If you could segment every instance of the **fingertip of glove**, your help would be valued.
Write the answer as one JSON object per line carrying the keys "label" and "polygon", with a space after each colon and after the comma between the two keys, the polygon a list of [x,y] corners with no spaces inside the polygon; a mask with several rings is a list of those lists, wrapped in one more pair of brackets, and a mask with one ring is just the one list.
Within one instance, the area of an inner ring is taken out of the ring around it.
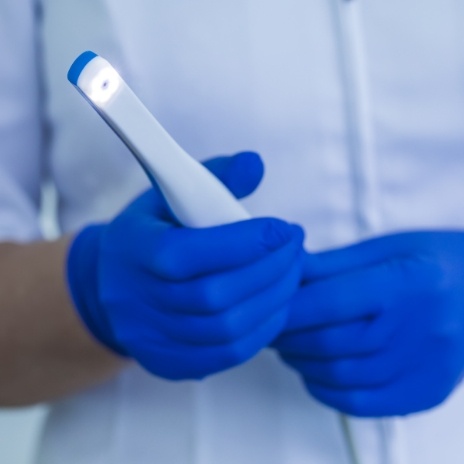
{"label": "fingertip of glove", "polygon": [[237,153],[231,160],[231,168],[227,176],[227,183],[231,189],[238,198],[242,198],[252,193],[257,187],[261,181],[264,175],[264,164],[259,154],[249,151]]}
{"label": "fingertip of glove", "polygon": [[304,234],[302,228],[296,225],[287,223],[280,220],[271,218],[267,220],[264,226],[261,239],[263,247],[270,251],[273,251],[281,247],[294,240],[301,241],[303,240]]}
{"label": "fingertip of glove", "polygon": [[261,157],[257,152],[251,151],[245,151],[241,152],[237,152],[233,158],[235,163],[241,163],[246,164],[246,166],[257,171],[257,172],[264,173],[264,164]]}
{"label": "fingertip of glove", "polygon": [[292,224],[289,226],[291,226],[295,239],[301,243],[303,243],[305,238],[305,232],[303,228],[300,225],[296,224]]}

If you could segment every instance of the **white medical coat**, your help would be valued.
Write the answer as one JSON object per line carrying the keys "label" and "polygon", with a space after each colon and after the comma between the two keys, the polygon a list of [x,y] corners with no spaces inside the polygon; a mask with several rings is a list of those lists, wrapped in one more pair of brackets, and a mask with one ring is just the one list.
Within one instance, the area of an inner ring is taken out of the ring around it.
{"label": "white medical coat", "polygon": [[[274,215],[304,225],[309,250],[325,249],[389,231],[423,228],[464,228],[464,3],[460,0],[179,0],[160,1],[150,0],[2,0],[0,10],[0,238],[27,241],[39,238],[40,185],[51,178],[58,192],[57,216],[63,232],[72,232],[91,222],[109,219],[149,184],[129,153],[65,80],[68,67],[77,55],[88,48],[111,60],[147,105],[187,151],[199,158],[249,149],[262,153],[267,173],[260,190],[245,203],[254,215]],[[337,413],[311,399],[296,374],[283,365],[273,352],[266,350],[249,363],[200,382],[171,383],[150,376],[134,365],[114,380],[52,405],[37,460],[38,464],[161,463],[172,464],[350,464]],[[464,460],[464,393],[459,386],[449,400],[433,411],[397,420],[351,420],[353,435],[363,464],[458,464]]]}

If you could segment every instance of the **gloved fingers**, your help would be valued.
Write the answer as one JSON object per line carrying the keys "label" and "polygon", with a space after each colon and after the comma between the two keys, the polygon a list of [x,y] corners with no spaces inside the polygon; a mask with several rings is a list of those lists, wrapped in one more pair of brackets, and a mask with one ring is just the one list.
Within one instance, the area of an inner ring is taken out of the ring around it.
{"label": "gloved fingers", "polygon": [[[264,292],[271,288],[289,273],[301,268],[301,245],[300,240],[296,239],[270,254],[244,267],[197,278],[183,282],[172,282],[158,279],[147,273],[140,275],[138,283],[141,294],[145,296],[146,302],[161,311],[188,314],[206,315],[219,314]],[[298,286],[291,289],[296,293]]]}
{"label": "gloved fingers", "polygon": [[237,198],[242,198],[247,196],[255,190],[262,180],[264,173],[264,165],[259,155],[253,152],[242,152],[235,155],[218,157],[203,162],[204,166],[208,168]]}
{"label": "gloved fingers", "polygon": [[135,258],[140,264],[142,268],[167,281],[183,281],[248,265],[269,255],[291,243],[296,243],[302,246],[303,232],[299,226],[289,224],[277,219],[268,218],[264,219],[254,219],[216,227],[198,229],[182,228],[160,229],[159,224],[154,225],[152,229],[153,237],[151,241],[148,229],[144,231],[139,252]]}
{"label": "gloved fingers", "polygon": [[124,220],[138,221],[146,217],[147,223],[151,223],[153,219],[178,225],[177,221],[173,215],[158,186],[155,184],[139,196],[128,206],[126,208],[120,216],[115,219],[115,221],[120,222]]}
{"label": "gloved fingers", "polygon": [[420,294],[425,295],[433,294],[436,286],[440,285],[441,271],[434,263],[420,256],[406,256],[380,263],[375,266],[363,268],[344,274],[338,274],[326,279],[318,280],[303,286],[292,301],[290,314],[286,332],[297,331],[307,328],[339,324],[363,318],[371,318],[384,313],[389,317],[401,319],[402,315],[397,309],[406,302]]}
{"label": "gloved fingers", "polygon": [[[379,417],[400,416],[426,410],[436,406],[443,402],[450,394],[454,386],[452,382],[440,382],[430,377],[428,369],[421,369],[404,375],[394,382],[382,386],[370,388],[355,388],[347,390],[342,390],[325,386],[305,380],[306,387],[311,395],[324,404],[346,414],[359,417]],[[433,381],[432,389],[428,388]]]}
{"label": "gloved fingers", "polygon": [[304,269],[304,279],[308,281],[325,278],[341,273],[350,272],[357,269],[369,266],[373,266],[384,261],[398,258],[406,255],[413,254],[420,248],[422,244],[427,238],[427,233],[413,232],[394,234],[371,239],[349,246],[319,253],[308,253],[306,257]]}
{"label": "gloved fingers", "polygon": [[[390,360],[385,357],[381,359],[377,358],[379,369],[399,373],[393,380],[380,386],[368,387],[364,386],[342,389],[305,378],[305,382],[311,394],[324,403],[346,413],[358,416],[373,417],[399,415],[407,414],[432,408],[445,400],[462,379],[463,366],[464,362],[461,356],[456,354],[456,345],[446,337],[434,336],[430,340],[430,334],[424,334],[409,327],[402,327],[401,331],[397,334],[392,342]],[[355,370],[365,369],[368,374],[368,365],[360,366]]]}
{"label": "gloved fingers", "polygon": [[372,354],[384,348],[391,340],[395,326],[382,315],[372,319],[363,319],[337,325],[307,330],[299,332],[284,333],[277,339],[273,345],[282,355],[300,357],[316,360],[327,360]]}
{"label": "gloved fingers", "polygon": [[347,358],[342,358],[326,361],[300,357],[283,355],[284,361],[299,372],[309,382],[331,388],[343,390],[357,388],[372,388],[393,383],[406,372],[416,367],[417,359],[412,357],[412,353],[402,347],[392,346],[370,355]]}
{"label": "gloved fingers", "polygon": [[308,391],[313,397],[322,403],[342,413],[357,417],[384,417],[403,414],[403,410],[398,402],[395,392],[399,390],[396,386],[386,386],[369,389],[340,390],[317,384],[305,379],[305,384]]}
{"label": "gloved fingers", "polygon": [[299,284],[300,276],[299,264],[294,264],[290,270],[279,280],[262,292],[235,306],[223,312],[205,316],[184,315],[177,313],[165,313],[157,311],[151,311],[147,316],[150,320],[150,324],[173,339],[185,344],[207,345],[224,344],[232,343],[255,331],[274,314],[282,311],[295,291]]}
{"label": "gloved fingers", "polygon": [[131,346],[131,355],[144,367],[151,373],[170,380],[201,379],[209,375],[226,370],[244,363],[253,357],[270,344],[282,329],[285,323],[287,312],[285,308],[274,314],[254,331],[241,339],[231,344],[208,346],[183,345],[176,342],[162,341],[150,330],[143,334],[138,334],[138,338],[126,345]]}
{"label": "gloved fingers", "polygon": [[[411,320],[406,319],[403,324],[388,329],[389,337],[386,344],[380,349],[370,354],[357,356],[335,358],[326,360],[322,359],[316,359],[306,356],[304,352],[288,355],[282,354],[283,360],[300,372],[306,380],[333,388],[345,389],[377,387],[389,383],[393,383],[398,378],[417,369],[425,359],[430,360],[440,351],[437,346],[427,352],[427,348],[430,344],[420,330],[415,331]],[[360,337],[357,341],[353,339],[353,344],[363,345],[363,341]],[[390,324],[390,320],[385,323]]]}
{"label": "gloved fingers", "polygon": [[389,294],[396,286],[396,279],[390,272],[386,272],[382,266],[358,270],[350,273],[337,275],[305,285],[297,293],[291,303],[291,309],[287,326],[284,332],[300,331],[304,329],[318,328],[350,322],[365,318],[373,318],[381,314],[385,305],[389,300]]}

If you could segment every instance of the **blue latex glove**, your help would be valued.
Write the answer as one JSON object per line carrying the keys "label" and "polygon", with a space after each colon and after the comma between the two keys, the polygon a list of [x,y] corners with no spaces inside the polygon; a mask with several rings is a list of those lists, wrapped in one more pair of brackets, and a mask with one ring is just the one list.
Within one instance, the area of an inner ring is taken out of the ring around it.
{"label": "blue latex glove", "polygon": [[[255,219],[213,228],[195,229],[181,227],[172,216],[159,190],[154,188],[141,196],[110,223],[87,227],[75,239],[71,247],[67,264],[69,284],[75,305],[82,319],[96,338],[116,352],[133,358],[153,374],[169,379],[198,379],[245,362],[270,343],[284,327],[288,316],[288,302],[298,288],[301,277],[303,231],[298,227],[273,218]],[[259,157],[251,152],[213,160],[206,165],[239,197],[251,193],[261,180],[263,167]]]}
{"label": "blue latex glove", "polygon": [[359,416],[381,416],[402,415],[431,408],[442,402],[460,381],[464,367],[464,232],[418,232],[386,236],[343,249],[317,254],[307,254],[305,266],[306,283],[294,298],[290,317],[285,332],[274,344],[284,360],[301,374],[310,393],[322,402],[344,412]]}

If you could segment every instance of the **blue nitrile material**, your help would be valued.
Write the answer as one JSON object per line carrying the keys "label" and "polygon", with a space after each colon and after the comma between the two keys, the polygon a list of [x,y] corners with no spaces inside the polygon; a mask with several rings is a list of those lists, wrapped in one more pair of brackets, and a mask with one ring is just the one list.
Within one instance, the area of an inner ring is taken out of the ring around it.
{"label": "blue nitrile material", "polygon": [[[95,260],[100,243],[100,236],[105,227],[97,225],[87,227],[77,236],[69,250],[69,260],[74,263],[73,267],[68,267],[68,281],[73,282],[70,286],[70,291],[73,299],[80,310],[79,314],[84,323],[89,327],[91,332],[95,337],[120,355],[124,356],[125,354],[121,347],[114,343],[111,337],[106,337],[110,331],[110,327],[106,318],[105,313],[98,311],[99,301],[95,298],[98,294],[98,267]],[[77,291],[85,287],[89,287],[85,293]],[[81,269],[79,274],[71,271],[77,268]],[[80,252],[85,249],[86,253]],[[85,301],[81,298],[86,297]]]}
{"label": "blue nitrile material", "polygon": [[67,76],[68,79],[73,85],[77,86],[78,79],[81,73],[88,63],[98,56],[98,55],[91,51],[86,51],[76,58],[76,59],[69,69]]}
{"label": "blue nitrile material", "polygon": [[289,319],[285,331],[274,344],[284,360],[301,374],[310,393],[322,402],[339,410],[353,415],[374,417],[403,415],[432,408],[445,400],[461,380],[464,372],[464,232],[428,231],[397,234],[374,239],[352,246],[332,251],[307,255],[305,261],[305,283],[292,301]]}
{"label": "blue nitrile material", "polygon": [[[274,218],[260,218],[217,227],[195,229],[179,227],[156,186],[140,196],[110,223],[85,229],[74,239],[67,263],[69,284],[76,308],[88,328],[98,340],[115,351],[132,357],[153,374],[169,379],[198,379],[245,362],[271,343],[284,327],[288,316],[288,302],[299,287],[304,254],[302,246],[303,232],[299,227]],[[205,163],[235,193],[242,195],[252,192],[261,180],[262,164],[255,153],[243,153],[234,157],[225,157]]]}

